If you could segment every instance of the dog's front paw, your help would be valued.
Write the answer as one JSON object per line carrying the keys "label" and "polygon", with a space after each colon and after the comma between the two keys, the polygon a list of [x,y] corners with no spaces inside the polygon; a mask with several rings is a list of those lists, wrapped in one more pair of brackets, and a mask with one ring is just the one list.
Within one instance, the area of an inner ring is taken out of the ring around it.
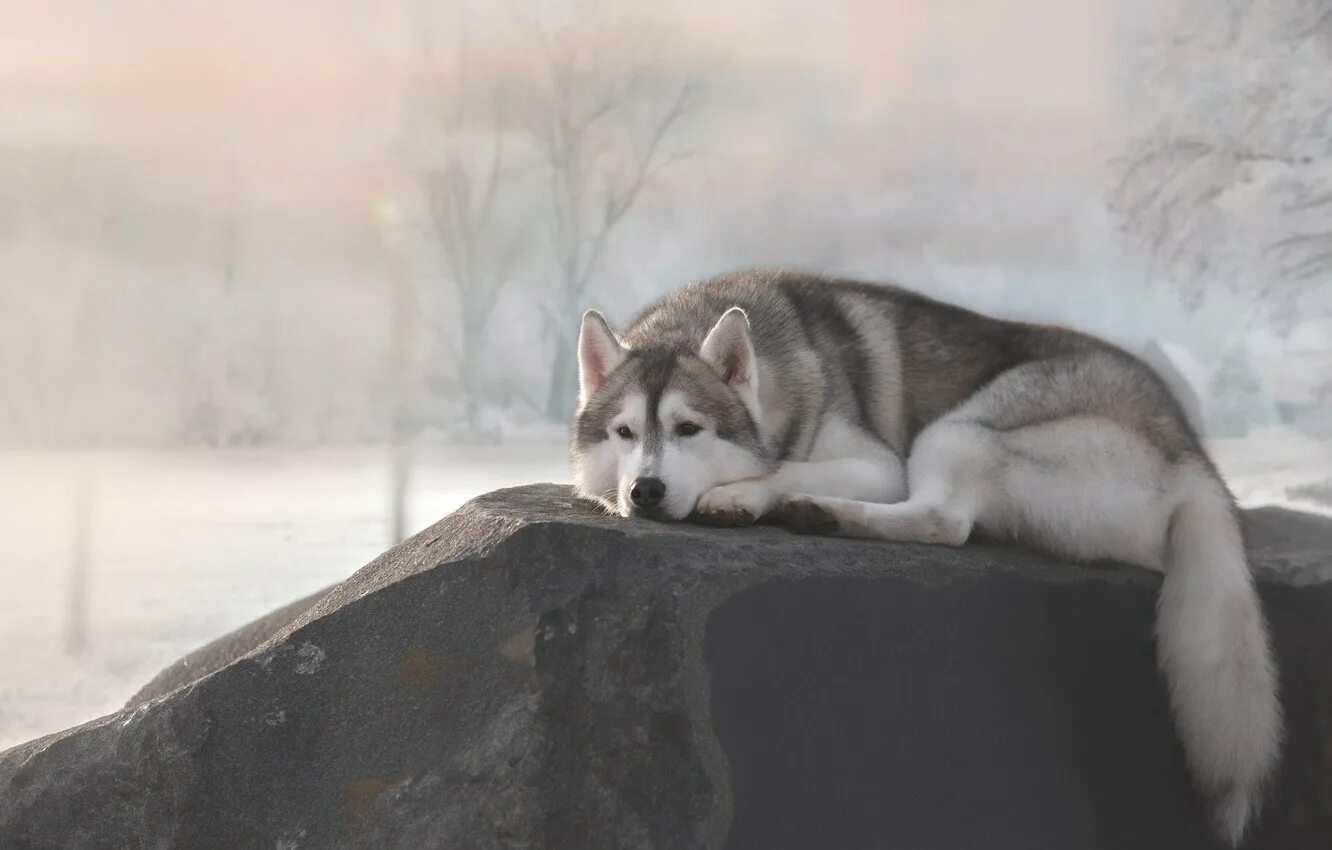
{"label": "dog's front paw", "polygon": [[722,526],[748,526],[769,512],[776,502],[776,495],[763,481],[753,480],[718,486],[708,491],[700,498],[695,515],[698,520],[709,525]]}
{"label": "dog's front paw", "polygon": [[830,535],[836,533],[839,527],[838,519],[828,510],[811,497],[802,495],[792,495],[783,499],[778,510],[781,524],[795,533],[817,535]]}

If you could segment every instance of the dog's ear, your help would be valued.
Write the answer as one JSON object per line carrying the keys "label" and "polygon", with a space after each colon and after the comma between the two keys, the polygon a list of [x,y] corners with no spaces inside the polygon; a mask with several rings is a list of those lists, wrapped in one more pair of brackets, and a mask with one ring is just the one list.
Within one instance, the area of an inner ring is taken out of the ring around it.
{"label": "dog's ear", "polygon": [[600,312],[588,309],[583,315],[578,344],[580,392],[579,403],[580,408],[585,405],[592,395],[604,382],[608,374],[624,360],[624,350],[617,336]]}
{"label": "dog's ear", "polygon": [[757,418],[758,404],[758,386],[757,361],[751,341],[749,321],[744,311],[738,307],[731,307],[705,337],[698,355],[713,368],[722,379],[735,389]]}

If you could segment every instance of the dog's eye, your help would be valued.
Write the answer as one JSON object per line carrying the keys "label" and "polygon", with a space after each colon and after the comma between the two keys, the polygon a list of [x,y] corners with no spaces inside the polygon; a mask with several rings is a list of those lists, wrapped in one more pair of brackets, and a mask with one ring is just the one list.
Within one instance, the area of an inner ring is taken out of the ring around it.
{"label": "dog's eye", "polygon": [[677,433],[684,438],[698,434],[702,429],[700,426],[692,422],[683,422],[677,425]]}
{"label": "dog's eye", "polygon": [[615,433],[620,437],[627,440],[633,439],[634,435],[632,430],[627,426],[622,425],[615,429]]}

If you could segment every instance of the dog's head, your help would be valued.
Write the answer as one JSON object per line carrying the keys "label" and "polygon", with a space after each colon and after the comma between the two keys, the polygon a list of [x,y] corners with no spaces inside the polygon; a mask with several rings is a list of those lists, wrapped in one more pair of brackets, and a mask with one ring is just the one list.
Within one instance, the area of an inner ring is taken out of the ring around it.
{"label": "dog's head", "polygon": [[583,316],[578,348],[580,397],[572,434],[575,487],[581,496],[596,500],[618,514],[677,520],[690,516],[702,494],[714,486],[764,474],[771,466],[760,431],[759,376],[747,318],[740,308],[731,308],[720,318],[696,350],[678,344],[630,348],[595,310]]}

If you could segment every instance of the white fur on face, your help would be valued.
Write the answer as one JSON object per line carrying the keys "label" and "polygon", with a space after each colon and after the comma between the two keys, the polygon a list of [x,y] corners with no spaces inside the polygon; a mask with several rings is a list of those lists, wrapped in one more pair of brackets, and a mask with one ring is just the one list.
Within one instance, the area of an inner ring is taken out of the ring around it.
{"label": "white fur on face", "polygon": [[574,455],[574,485],[577,492],[584,497],[598,501],[609,510],[618,510],[617,475],[618,457],[610,440],[604,440],[595,444],[588,450]]}
{"label": "white fur on face", "polygon": [[[628,494],[634,479],[645,473],[642,440],[646,422],[646,399],[641,393],[626,395],[619,412],[607,422],[607,439],[597,443],[590,449],[575,459],[575,487],[584,496],[598,500],[608,509],[628,517],[630,504]],[[616,433],[620,427],[628,427],[635,437],[627,441]]]}
{"label": "white fur on face", "polygon": [[[663,396],[659,408],[659,417],[664,439],[663,450],[654,474],[666,484],[665,514],[672,519],[683,519],[692,513],[703,493],[717,485],[763,474],[765,469],[761,459],[737,445],[717,436],[714,422],[691,408],[683,393],[669,392]],[[703,429],[693,436],[681,436],[676,431],[682,422],[692,422]]]}
{"label": "white fur on face", "polygon": [[[737,445],[717,437],[714,422],[691,408],[682,393],[671,392],[664,395],[659,406],[657,426],[661,429],[662,438],[655,451],[649,451],[644,437],[646,430],[646,398],[641,394],[627,395],[618,414],[608,422],[608,438],[596,444],[576,459],[575,486],[585,496],[596,499],[609,509],[627,517],[633,512],[629,494],[635,480],[641,477],[657,477],[665,484],[666,497],[661,506],[662,515],[678,521],[690,515],[704,492],[719,484],[761,475],[766,471],[761,459]],[[681,436],[676,429],[683,422],[691,422],[703,429],[693,436]],[[621,438],[615,431],[622,426],[628,427],[635,436],[631,439]]]}

